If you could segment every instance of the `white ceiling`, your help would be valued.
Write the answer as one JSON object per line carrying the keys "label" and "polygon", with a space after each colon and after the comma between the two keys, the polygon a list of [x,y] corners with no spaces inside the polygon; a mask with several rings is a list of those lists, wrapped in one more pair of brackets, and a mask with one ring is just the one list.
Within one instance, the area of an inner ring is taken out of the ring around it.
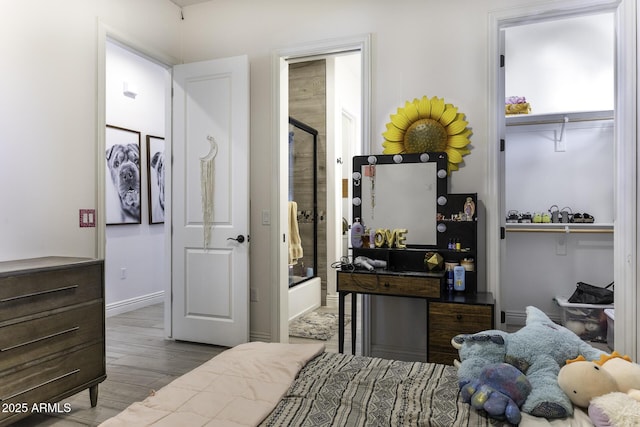
{"label": "white ceiling", "polygon": [[184,7],[195,4],[202,3],[206,2],[211,0],[170,0],[174,3],[180,7]]}

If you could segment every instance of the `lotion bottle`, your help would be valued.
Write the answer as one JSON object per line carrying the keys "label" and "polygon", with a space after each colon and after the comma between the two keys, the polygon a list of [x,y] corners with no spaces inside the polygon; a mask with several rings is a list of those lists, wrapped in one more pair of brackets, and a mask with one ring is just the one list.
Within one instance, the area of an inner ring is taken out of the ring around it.
{"label": "lotion bottle", "polygon": [[363,243],[362,242],[362,235],[364,230],[362,224],[360,223],[360,219],[358,216],[355,220],[351,228],[351,246],[354,248],[361,248]]}
{"label": "lotion bottle", "polygon": [[464,291],[465,289],[465,271],[464,267],[460,266],[455,266],[453,270],[454,281],[453,286],[454,284],[454,290],[457,291]]}

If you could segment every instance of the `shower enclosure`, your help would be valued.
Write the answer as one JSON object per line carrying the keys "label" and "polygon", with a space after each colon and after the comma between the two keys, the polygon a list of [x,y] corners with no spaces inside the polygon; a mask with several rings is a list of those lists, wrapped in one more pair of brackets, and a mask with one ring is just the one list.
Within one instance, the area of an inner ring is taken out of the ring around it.
{"label": "shower enclosure", "polygon": [[299,235],[299,241],[302,248],[302,256],[289,263],[289,288],[294,287],[313,278],[317,275],[318,253],[317,239],[318,235],[318,220],[317,207],[318,203],[317,188],[317,155],[318,131],[302,122],[290,117],[289,122],[289,171],[288,198],[290,202],[295,202],[297,206],[294,219],[297,223],[297,228]]}

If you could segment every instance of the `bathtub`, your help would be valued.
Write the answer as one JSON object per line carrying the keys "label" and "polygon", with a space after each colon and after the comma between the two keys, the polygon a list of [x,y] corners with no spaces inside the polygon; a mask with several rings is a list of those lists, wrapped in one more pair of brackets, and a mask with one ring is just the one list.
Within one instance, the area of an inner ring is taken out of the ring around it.
{"label": "bathtub", "polygon": [[312,277],[289,288],[288,293],[289,317],[288,316],[289,321],[312,311],[321,306],[321,279],[318,277]]}

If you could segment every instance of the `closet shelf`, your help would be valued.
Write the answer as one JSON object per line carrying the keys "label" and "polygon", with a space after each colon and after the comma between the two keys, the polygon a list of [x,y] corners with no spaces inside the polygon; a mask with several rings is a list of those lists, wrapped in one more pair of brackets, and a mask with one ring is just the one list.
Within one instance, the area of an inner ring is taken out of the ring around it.
{"label": "closet shelf", "polygon": [[568,233],[613,233],[614,225],[609,223],[547,223],[543,224],[535,223],[510,223],[505,226],[506,232],[517,232]]}
{"label": "closet shelf", "polygon": [[545,114],[530,114],[510,115],[506,116],[506,126],[520,126],[546,124],[560,124],[570,122],[583,122],[590,121],[611,120],[614,118],[614,114],[613,110],[602,110],[600,111],[564,112]]}

